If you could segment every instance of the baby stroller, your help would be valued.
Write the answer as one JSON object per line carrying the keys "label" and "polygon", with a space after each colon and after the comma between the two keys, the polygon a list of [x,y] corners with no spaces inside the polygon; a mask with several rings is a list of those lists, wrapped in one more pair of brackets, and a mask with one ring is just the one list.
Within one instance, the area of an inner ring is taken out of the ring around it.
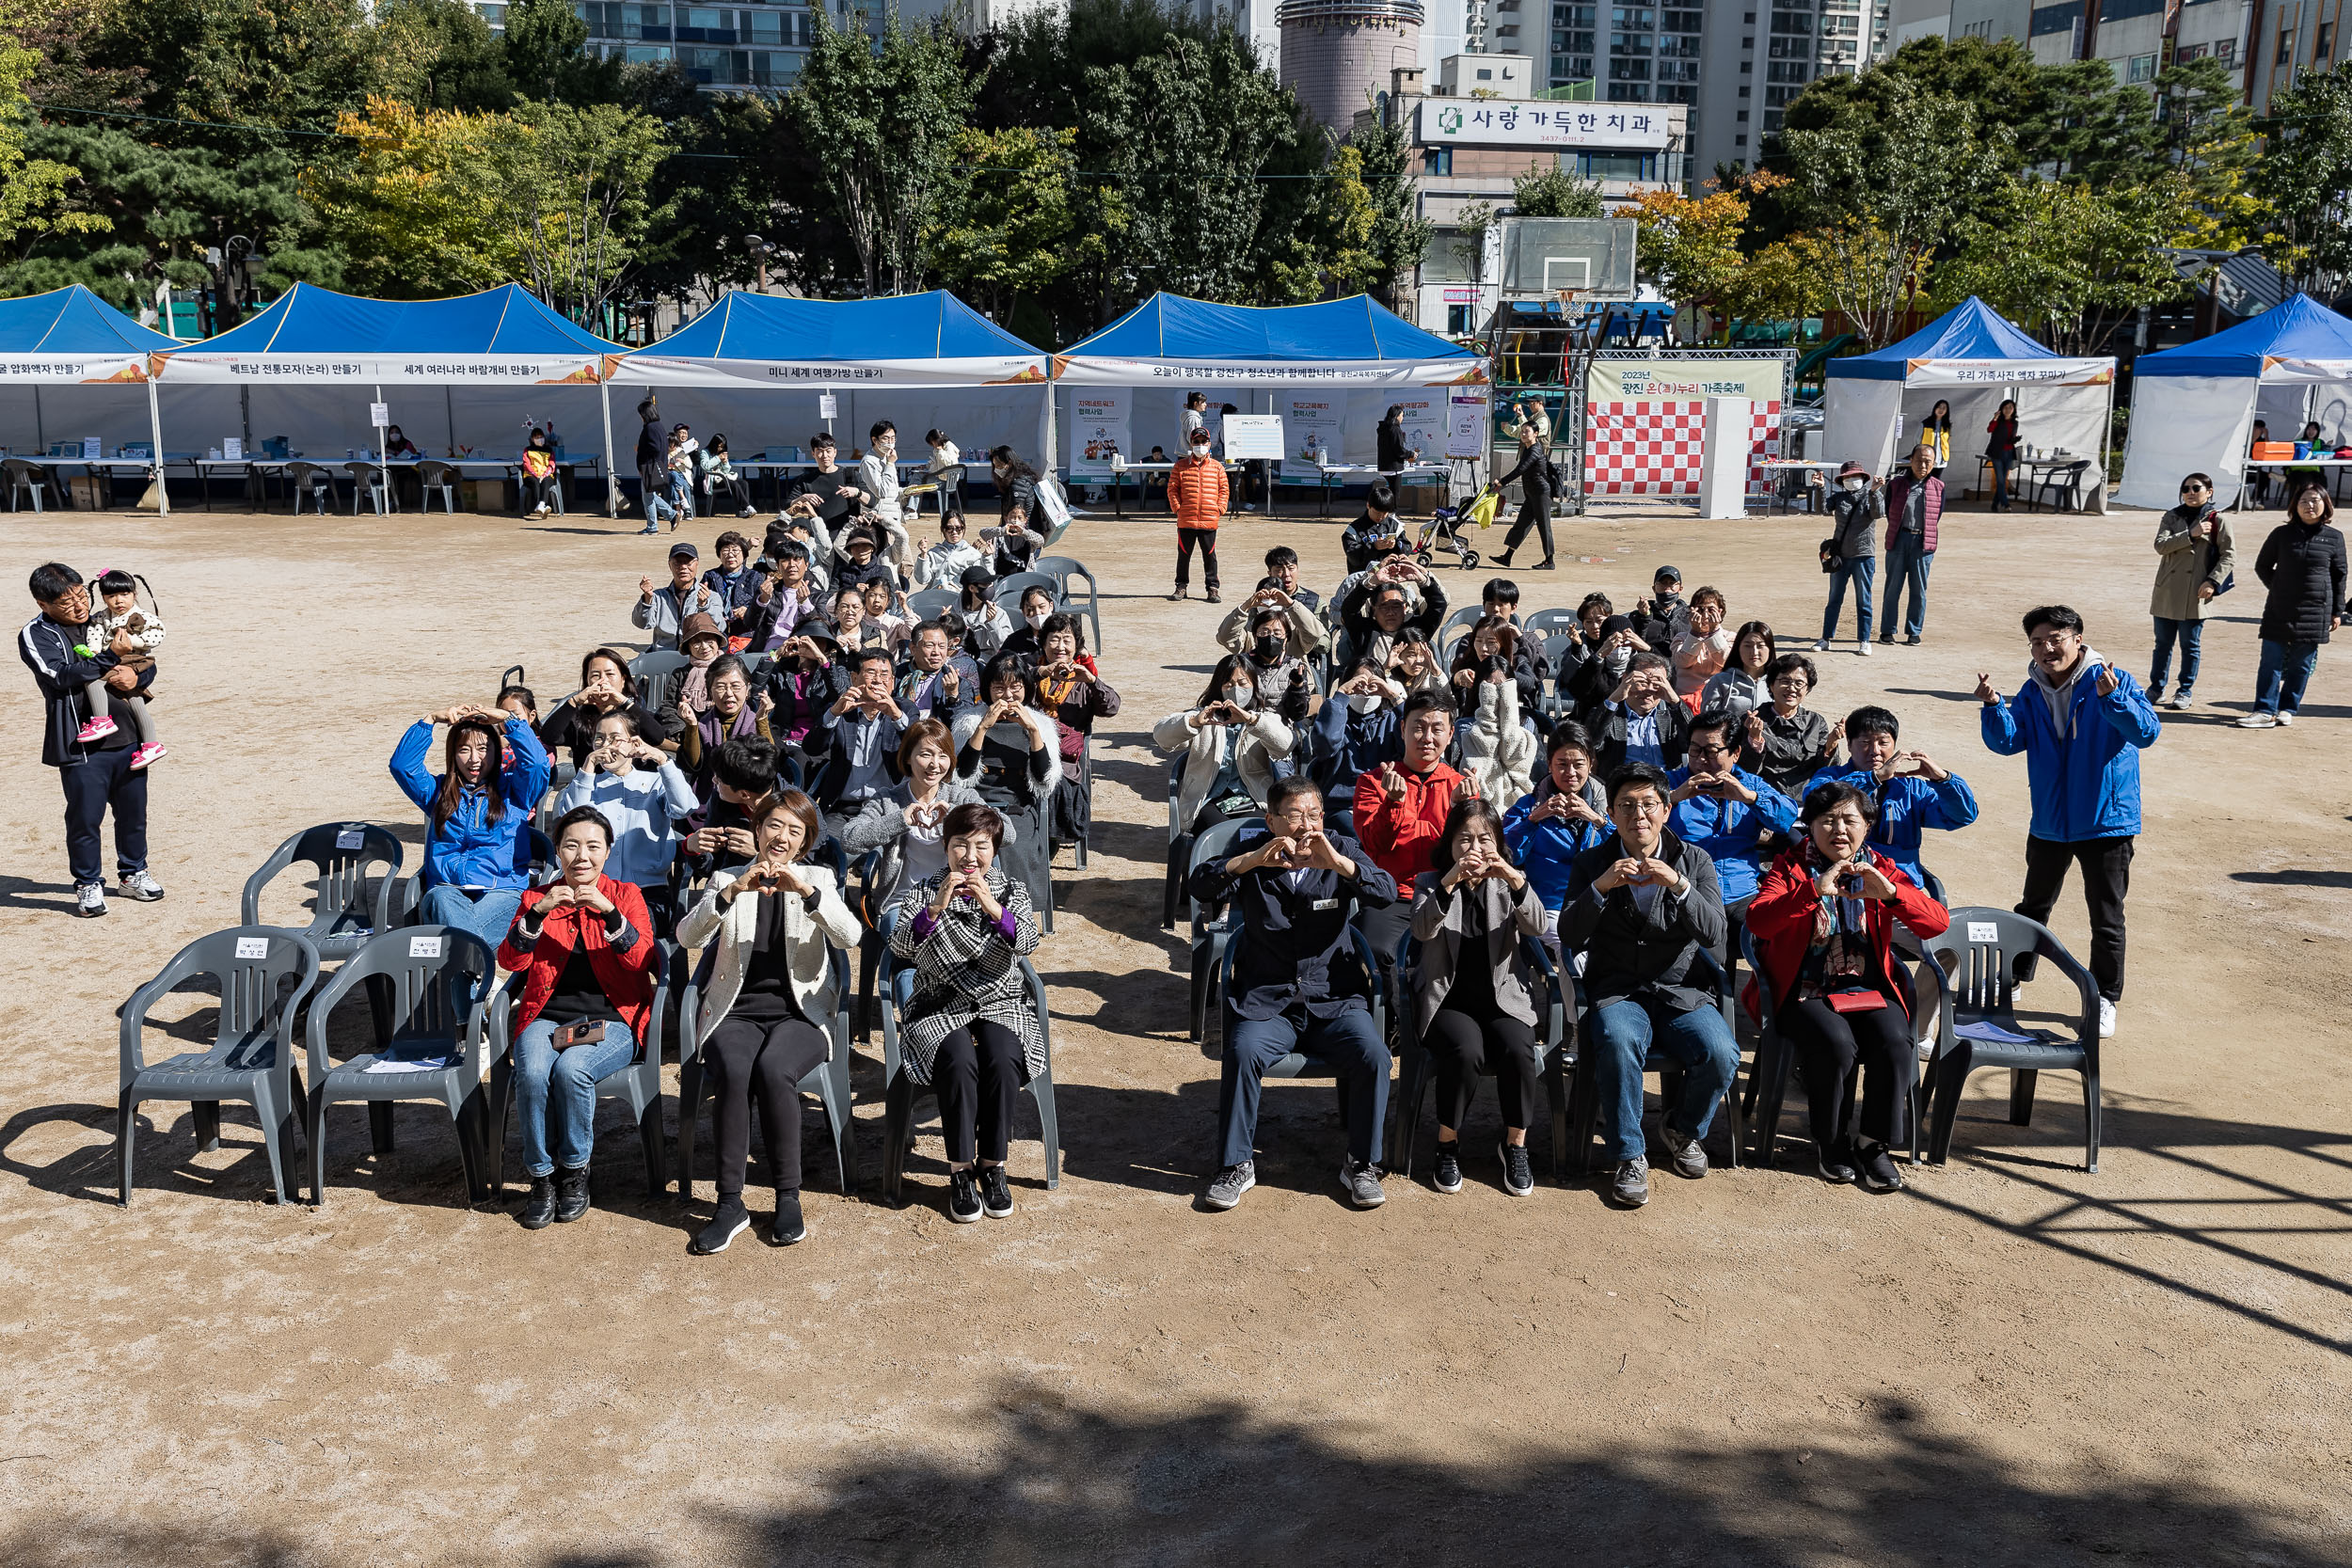
{"label": "baby stroller", "polygon": [[1437,552],[1456,553],[1462,570],[1474,570],[1481,557],[1463,536],[1460,529],[1472,523],[1482,529],[1490,527],[1500,503],[1500,494],[1489,490],[1450,506],[1439,506],[1421,528],[1413,550],[1413,559],[1425,569],[1433,564]]}

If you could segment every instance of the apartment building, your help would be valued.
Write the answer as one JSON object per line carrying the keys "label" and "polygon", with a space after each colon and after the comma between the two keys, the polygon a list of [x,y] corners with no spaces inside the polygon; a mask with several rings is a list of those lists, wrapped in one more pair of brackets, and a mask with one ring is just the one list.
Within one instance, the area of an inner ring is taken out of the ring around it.
{"label": "apartment building", "polygon": [[2276,60],[2287,74],[2316,60],[2322,70],[2342,55],[2342,47],[2316,0],[2309,0],[2316,34],[2298,28],[2299,0],[1896,0],[1888,33],[1890,50],[1918,37],[2015,39],[2026,42],[2038,62],[2049,65],[2087,59],[2107,60],[2120,83],[2148,85],[2167,65],[2215,56],[2237,70],[2250,103],[2265,103],[2272,75],[2253,40],[2264,28],[2263,17],[2287,18],[2274,37]]}

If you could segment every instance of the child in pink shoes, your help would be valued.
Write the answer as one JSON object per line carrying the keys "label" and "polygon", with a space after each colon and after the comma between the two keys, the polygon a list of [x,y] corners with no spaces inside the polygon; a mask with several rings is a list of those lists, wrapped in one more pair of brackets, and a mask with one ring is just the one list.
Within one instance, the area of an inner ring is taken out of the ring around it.
{"label": "child in pink shoes", "polygon": [[[93,613],[87,626],[89,643],[76,651],[86,657],[109,645],[119,630],[127,635],[135,651],[120,657],[119,666],[135,670],[153,664],[152,651],[162,641],[166,630],[158,616],[139,607],[136,594],[137,581],[131,573],[110,569],[101,574],[94,585],[105,608]],[[148,691],[126,697],[140,740],[128,766],[138,770],[167,754],[167,749],[157,741]],[[107,693],[102,681],[91,681],[87,694],[93,717],[82,726],[77,738],[85,744],[112,735],[118,727],[108,713]]]}

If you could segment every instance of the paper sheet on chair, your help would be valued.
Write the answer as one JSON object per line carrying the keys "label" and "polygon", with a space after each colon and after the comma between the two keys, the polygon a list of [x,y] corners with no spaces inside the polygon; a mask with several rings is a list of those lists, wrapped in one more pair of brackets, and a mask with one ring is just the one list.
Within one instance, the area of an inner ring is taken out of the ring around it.
{"label": "paper sheet on chair", "polygon": [[2033,1034],[2017,1032],[1988,1021],[1974,1021],[1957,1025],[1954,1032],[1958,1037],[1982,1043],[2010,1044],[2033,1043],[2039,1037]]}
{"label": "paper sheet on chair", "polygon": [[379,1059],[363,1069],[366,1074],[380,1074],[435,1072],[444,1070],[454,1064],[456,1058],[444,1056],[410,1059]]}

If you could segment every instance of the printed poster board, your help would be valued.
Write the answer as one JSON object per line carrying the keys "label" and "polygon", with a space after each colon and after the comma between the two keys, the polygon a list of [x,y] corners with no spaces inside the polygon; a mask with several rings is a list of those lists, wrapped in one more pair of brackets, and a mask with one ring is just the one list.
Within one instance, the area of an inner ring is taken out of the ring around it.
{"label": "printed poster board", "polygon": [[1132,394],[1126,388],[1074,390],[1072,395],[1073,426],[1070,449],[1070,472],[1073,478],[1104,479],[1114,472],[1114,454],[1130,454]]}

